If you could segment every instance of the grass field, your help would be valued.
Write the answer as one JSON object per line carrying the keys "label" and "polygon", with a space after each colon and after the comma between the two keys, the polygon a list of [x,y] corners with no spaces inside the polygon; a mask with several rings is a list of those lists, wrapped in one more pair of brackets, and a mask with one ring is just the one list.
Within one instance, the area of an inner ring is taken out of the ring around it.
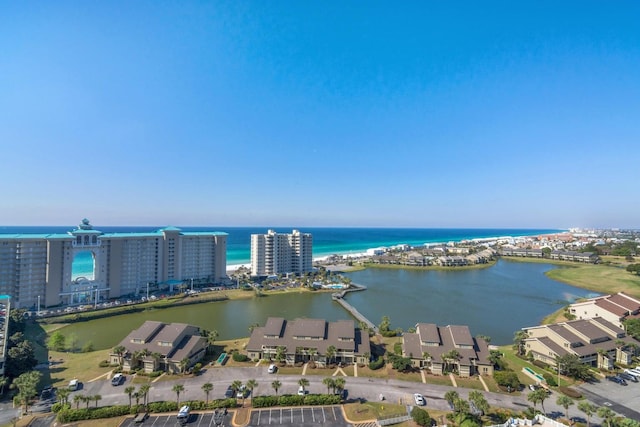
{"label": "grass field", "polygon": [[582,265],[577,267],[551,270],[545,273],[550,278],[565,283],[582,288],[605,294],[623,292],[627,293],[635,297],[640,298],[640,276],[629,273],[623,268],[598,265]]}

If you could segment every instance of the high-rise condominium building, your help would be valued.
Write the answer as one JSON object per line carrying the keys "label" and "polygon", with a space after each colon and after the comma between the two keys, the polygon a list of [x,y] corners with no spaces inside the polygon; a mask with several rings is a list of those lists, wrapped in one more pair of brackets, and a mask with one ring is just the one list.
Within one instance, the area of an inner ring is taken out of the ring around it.
{"label": "high-rise condominium building", "polygon": [[0,234],[0,294],[10,295],[13,307],[38,309],[61,304],[69,305],[91,303],[127,295],[141,294],[156,289],[171,288],[184,282],[217,283],[226,278],[226,251],[227,233],[215,232],[183,232],[179,228],[169,227],[152,232],[140,233],[104,233],[94,229],[88,220],[84,219],[78,228],[65,234]]}
{"label": "high-rise condominium building", "polygon": [[253,275],[267,275],[293,273],[300,274],[312,271],[312,235],[308,233],[302,233],[297,230],[293,230],[291,234],[277,233],[272,230],[268,230],[267,234],[252,234],[251,239],[251,263]]}

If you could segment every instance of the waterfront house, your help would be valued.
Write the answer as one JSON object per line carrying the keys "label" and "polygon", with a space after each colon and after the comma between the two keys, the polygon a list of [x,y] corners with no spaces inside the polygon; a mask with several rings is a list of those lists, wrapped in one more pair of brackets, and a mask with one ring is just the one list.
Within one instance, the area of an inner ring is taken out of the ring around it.
{"label": "waterfront house", "polygon": [[433,374],[440,375],[452,370],[457,372],[461,377],[468,377],[476,374],[487,375],[493,375],[493,366],[489,359],[489,353],[488,344],[483,338],[473,338],[467,325],[451,325],[442,327],[429,323],[417,323],[415,333],[404,333],[402,347],[403,357],[410,358],[414,367],[430,369]]}
{"label": "waterfront house", "polygon": [[110,354],[110,364],[121,364],[125,371],[131,371],[142,368],[146,372],[162,371],[176,373],[197,363],[205,355],[208,344],[207,339],[201,336],[199,328],[195,326],[179,323],[172,323],[168,324],[156,321],[146,321],[141,327],[133,331],[115,348],[121,347],[125,350],[120,354],[114,352]]}
{"label": "waterfront house", "polygon": [[554,260],[559,260],[579,262],[590,263],[596,263],[600,260],[597,254],[591,252],[587,252],[563,251],[555,250],[550,253],[550,258]]}
{"label": "waterfront house", "polygon": [[613,361],[627,365],[631,363],[632,358],[637,352],[638,341],[626,335],[623,329],[600,317],[589,319],[584,319],[545,325],[523,328],[529,337],[524,340],[526,351],[536,360],[555,366],[557,357],[572,354],[578,357],[582,363],[599,368],[610,369],[613,365]]}
{"label": "waterfront house", "polygon": [[600,296],[571,304],[568,309],[570,313],[580,319],[599,317],[603,318],[620,328],[624,328],[623,324],[624,320],[634,318],[640,318],[640,300],[632,297],[622,292],[617,294]]}
{"label": "waterfront house", "polygon": [[333,322],[329,322],[323,319],[298,319],[290,321],[280,317],[269,317],[264,327],[254,327],[247,348],[248,357],[254,360],[262,359],[271,360],[279,360],[291,366],[299,362],[307,362],[312,361],[322,366],[333,363],[368,363],[371,351],[368,334],[355,327],[354,320],[344,320]]}

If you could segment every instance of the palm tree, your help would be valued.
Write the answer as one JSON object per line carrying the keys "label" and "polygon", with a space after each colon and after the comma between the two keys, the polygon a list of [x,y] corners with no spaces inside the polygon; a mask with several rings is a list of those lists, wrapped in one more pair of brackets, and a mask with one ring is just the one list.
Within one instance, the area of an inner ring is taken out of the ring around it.
{"label": "palm tree", "polygon": [[[254,379],[250,379],[246,382],[245,386],[247,390],[248,389],[251,395],[253,396],[253,391],[258,385],[257,381]],[[244,394],[243,396],[243,401],[244,399]]]}
{"label": "palm tree", "polygon": [[123,357],[126,352],[126,348],[124,346],[120,345],[117,346],[113,348],[113,353],[117,355],[118,356],[119,364],[121,367],[123,364]]}
{"label": "palm tree", "polygon": [[565,395],[560,395],[557,399],[556,403],[561,406],[565,409],[565,415],[568,421],[570,419],[568,414],[568,410],[569,406],[573,405],[574,401],[569,397]]}
{"label": "palm tree", "polygon": [[524,355],[524,351],[525,349],[524,344],[524,340],[528,338],[529,338],[528,334],[526,331],[520,330],[514,334],[514,349],[516,349],[518,353],[518,355]]}
{"label": "palm tree", "polygon": [[76,405],[76,409],[80,408],[79,407],[80,402],[84,400],[84,396],[79,394],[75,394],[73,400]]}
{"label": "palm tree", "polygon": [[311,348],[310,350],[309,348],[309,353],[311,361],[315,363],[315,360],[318,352],[316,348]]}
{"label": "palm tree", "polygon": [[71,391],[66,388],[61,388],[56,391],[56,395],[59,400],[62,404],[68,403],[68,396],[70,395]]}
{"label": "palm tree", "polygon": [[450,390],[452,391],[447,391],[444,396],[445,402],[446,400],[449,404],[449,405],[453,407],[454,402],[458,399],[459,399],[459,395],[456,391]]}
{"label": "palm tree", "polygon": [[177,406],[180,407],[180,393],[185,391],[185,389],[183,385],[181,384],[176,384],[172,387],[172,391],[173,391],[176,393],[177,397]]}
{"label": "palm tree", "polygon": [[137,391],[133,394],[133,398],[134,396],[136,402],[136,406],[140,405],[139,404],[139,401],[142,396],[143,395],[139,392],[141,391]]}
{"label": "palm tree", "polygon": [[346,382],[345,378],[341,377],[337,377],[334,381],[334,390],[341,393],[344,389],[346,384]]}
{"label": "palm tree", "polygon": [[234,391],[234,395],[238,396],[237,395],[238,391],[240,391],[242,388],[243,383],[239,380],[234,380],[236,381],[233,381],[230,387]]}
{"label": "palm tree", "polygon": [[483,394],[479,390],[474,390],[469,393],[469,400],[473,403],[476,408],[484,414],[489,411],[489,405]]}
{"label": "palm tree", "polygon": [[282,346],[278,346],[276,349],[276,356],[275,354],[276,361],[280,362],[281,364],[286,358],[286,347]]}
{"label": "palm tree", "polygon": [[189,366],[190,360],[188,357],[184,357],[179,363],[180,368],[182,373],[184,374],[188,366]]}
{"label": "palm tree", "polygon": [[616,415],[610,408],[606,407],[601,407],[597,409],[597,415],[605,421],[607,425],[607,427],[611,427],[615,419]]}
{"label": "palm tree", "polygon": [[590,420],[591,416],[595,414],[597,410],[597,407],[593,404],[585,400],[578,402],[578,409],[584,413],[587,417],[587,427],[590,427]]}
{"label": "palm tree", "polygon": [[299,386],[302,387],[303,391],[305,391],[307,386],[309,386],[309,381],[305,378],[301,378],[298,382]]}
{"label": "palm tree", "polygon": [[148,383],[140,386],[139,393],[142,397],[143,399],[143,403],[146,407],[147,403],[148,394],[149,392],[151,387],[149,383]]}
{"label": "palm tree", "polygon": [[162,354],[158,352],[152,352],[150,356],[154,361],[154,370],[157,370],[159,367],[160,360],[162,359]]}
{"label": "palm tree", "polygon": [[278,391],[282,385],[282,383],[278,380],[276,380],[271,383],[271,387],[275,390],[276,395],[278,395]]}
{"label": "palm tree", "polygon": [[133,386],[129,386],[124,389],[124,393],[128,395],[129,399],[129,406],[131,409],[132,403],[132,396],[135,391],[135,387]]}
{"label": "palm tree", "polygon": [[333,378],[331,377],[327,377],[323,379],[322,382],[327,388],[327,394],[329,394],[331,389],[335,389],[335,382]]}
{"label": "palm tree", "polygon": [[328,364],[335,356],[337,350],[335,346],[331,345],[326,349],[326,356]]}
{"label": "palm tree", "polygon": [[431,360],[431,356],[429,352],[425,351],[422,354],[424,361],[429,362]]}
{"label": "palm tree", "polygon": [[98,394],[91,396],[91,401],[92,399],[95,403],[95,406],[97,409],[98,403],[102,398],[103,397],[99,394]]}
{"label": "palm tree", "polygon": [[527,400],[534,403],[534,408],[536,403],[540,402],[541,404],[543,413],[547,413],[546,412],[544,408],[544,401],[548,396],[547,392],[544,388],[540,388],[533,391],[527,395]]}
{"label": "palm tree", "polygon": [[205,392],[206,396],[206,403],[208,406],[209,396],[210,393],[213,389],[213,384],[208,382],[208,383],[203,384],[201,388]]}

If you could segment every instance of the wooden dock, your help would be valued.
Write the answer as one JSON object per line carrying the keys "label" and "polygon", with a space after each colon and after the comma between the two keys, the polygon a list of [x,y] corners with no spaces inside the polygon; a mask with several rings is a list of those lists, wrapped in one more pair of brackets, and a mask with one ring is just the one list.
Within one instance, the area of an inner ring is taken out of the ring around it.
{"label": "wooden dock", "polygon": [[352,292],[363,291],[367,289],[365,286],[353,284],[351,288],[338,292],[332,294],[332,299],[338,303],[346,310],[357,320],[365,324],[368,328],[372,330],[377,334],[379,331],[378,327],[361,313],[354,307],[343,299],[347,293]]}

